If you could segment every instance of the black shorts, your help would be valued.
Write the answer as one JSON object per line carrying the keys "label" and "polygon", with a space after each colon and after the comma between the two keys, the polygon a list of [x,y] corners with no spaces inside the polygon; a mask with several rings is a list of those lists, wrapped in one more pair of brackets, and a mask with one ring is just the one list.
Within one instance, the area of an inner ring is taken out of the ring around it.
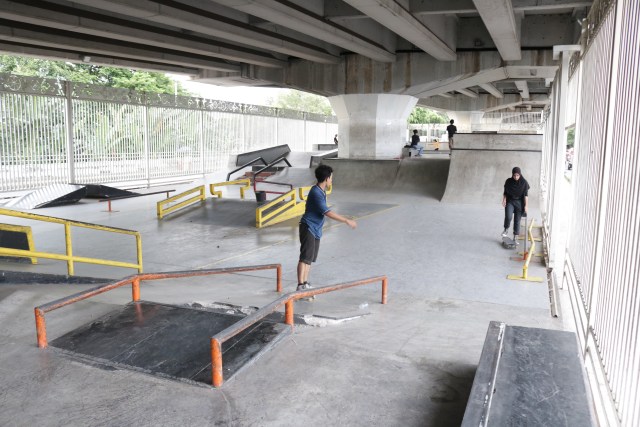
{"label": "black shorts", "polygon": [[300,249],[300,256],[299,261],[309,265],[316,260],[318,255],[320,243],[320,239],[316,239],[314,235],[310,232],[308,227],[305,223],[300,223],[299,227]]}

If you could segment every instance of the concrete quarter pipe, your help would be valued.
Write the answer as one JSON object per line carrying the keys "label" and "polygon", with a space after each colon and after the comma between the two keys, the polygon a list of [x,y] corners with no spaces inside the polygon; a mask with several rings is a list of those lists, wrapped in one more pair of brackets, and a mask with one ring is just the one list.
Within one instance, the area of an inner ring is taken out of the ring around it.
{"label": "concrete quarter pipe", "polygon": [[336,188],[365,189],[369,191],[380,191],[404,193],[412,193],[434,198],[440,201],[445,189],[449,167],[449,157],[445,158],[435,158],[374,160],[352,159],[324,159],[323,163],[330,165],[334,170],[334,183]]}
{"label": "concrete quarter pipe", "polygon": [[449,203],[472,204],[500,204],[505,180],[511,176],[511,171],[514,166],[518,166],[522,169],[522,173],[531,186],[529,201],[530,207],[537,208],[540,188],[539,184],[541,163],[542,135],[532,134],[458,134],[456,138],[455,145],[452,155],[445,192],[442,201]]}

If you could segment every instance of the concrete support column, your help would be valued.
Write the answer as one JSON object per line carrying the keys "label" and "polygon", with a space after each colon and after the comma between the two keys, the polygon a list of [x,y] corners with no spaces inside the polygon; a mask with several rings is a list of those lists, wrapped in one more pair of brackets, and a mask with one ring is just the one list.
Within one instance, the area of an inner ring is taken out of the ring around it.
{"label": "concrete support column", "polygon": [[401,153],[402,148],[407,142],[407,118],[419,99],[406,95],[378,94],[352,94],[330,97],[329,100],[338,118],[339,148],[339,157],[357,159],[387,158],[398,157]]}

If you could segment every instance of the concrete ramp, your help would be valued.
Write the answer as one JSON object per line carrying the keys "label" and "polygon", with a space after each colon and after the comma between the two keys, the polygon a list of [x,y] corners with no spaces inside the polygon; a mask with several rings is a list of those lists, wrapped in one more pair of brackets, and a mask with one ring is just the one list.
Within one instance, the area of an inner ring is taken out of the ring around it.
{"label": "concrete ramp", "polygon": [[442,201],[449,203],[472,204],[500,204],[505,180],[511,176],[511,171],[514,166],[520,167],[523,175],[531,185],[529,203],[532,208],[538,207],[542,141],[542,135],[528,134],[458,134],[455,140],[455,147],[452,154],[446,189]]}
{"label": "concrete ramp", "polygon": [[415,193],[440,200],[444,192],[449,168],[449,158],[419,158],[415,159],[364,160],[360,159],[326,159],[322,162],[329,165],[334,169],[334,176],[333,181],[336,188],[364,189],[368,191],[389,191],[403,193]]}

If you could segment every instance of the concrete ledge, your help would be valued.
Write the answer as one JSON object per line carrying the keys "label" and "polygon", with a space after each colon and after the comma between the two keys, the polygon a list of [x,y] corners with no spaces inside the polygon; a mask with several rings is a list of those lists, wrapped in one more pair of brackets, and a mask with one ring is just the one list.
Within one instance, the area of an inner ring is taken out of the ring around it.
{"label": "concrete ledge", "polygon": [[454,149],[495,150],[520,151],[542,151],[542,146],[543,136],[536,134],[456,134],[455,137]]}

